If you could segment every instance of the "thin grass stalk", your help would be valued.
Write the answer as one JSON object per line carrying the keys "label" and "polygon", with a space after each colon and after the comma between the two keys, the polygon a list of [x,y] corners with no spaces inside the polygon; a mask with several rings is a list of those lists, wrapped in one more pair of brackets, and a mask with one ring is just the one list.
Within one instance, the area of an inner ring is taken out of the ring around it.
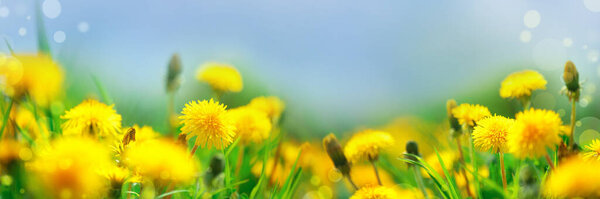
{"label": "thin grass stalk", "polygon": [[[469,143],[469,147],[471,159],[472,166],[475,174],[478,174],[478,165],[476,159],[476,155],[474,147],[473,140],[471,136],[472,132],[472,127],[467,125],[467,132]],[[476,195],[477,195],[477,198],[482,198],[480,191],[480,188],[478,175],[473,175]]]}
{"label": "thin grass stalk", "polygon": [[9,104],[8,108],[6,109],[4,114],[3,117],[4,117],[2,122],[2,126],[0,132],[0,139],[2,139],[3,135],[4,132],[7,127],[8,120],[10,115],[10,112],[14,103],[14,99],[11,98]]}
{"label": "thin grass stalk", "polygon": [[375,161],[376,163],[376,159],[371,159],[368,161],[370,161],[374,170],[377,180],[379,185],[383,185],[382,184],[378,170]]}
{"label": "thin grass stalk", "polygon": [[419,168],[415,166],[411,166],[414,173],[415,178],[416,182],[424,197],[424,198],[429,199],[429,195],[427,194],[426,190],[421,173]]}
{"label": "thin grass stalk", "polygon": [[547,153],[544,155],[545,159],[549,165],[551,170],[554,170],[555,168],[554,163],[553,163],[551,158],[550,157],[548,153]]}
{"label": "thin grass stalk", "polygon": [[571,99],[572,103],[571,110],[571,114],[570,121],[571,119],[570,128],[569,142],[570,146],[574,146],[575,142],[574,138],[574,134],[576,114],[576,100],[573,98]]}
{"label": "thin grass stalk", "polygon": [[240,171],[244,158],[244,152],[245,146],[244,144],[240,144],[239,149],[237,161],[236,166],[235,175],[238,176],[239,176]]}
{"label": "thin grass stalk", "polygon": [[[468,197],[474,197],[470,189],[470,185],[466,170],[465,169],[464,167],[461,167],[461,172],[463,176],[465,181],[467,194],[470,196]],[[463,165],[467,165],[466,164],[464,157],[464,153],[463,155],[461,140],[458,138],[454,139],[456,140],[459,153],[459,160]]]}
{"label": "thin grass stalk", "polygon": [[499,152],[500,167],[502,180],[503,188],[506,193],[507,190],[507,183],[505,169],[504,158],[504,154],[503,152]]}

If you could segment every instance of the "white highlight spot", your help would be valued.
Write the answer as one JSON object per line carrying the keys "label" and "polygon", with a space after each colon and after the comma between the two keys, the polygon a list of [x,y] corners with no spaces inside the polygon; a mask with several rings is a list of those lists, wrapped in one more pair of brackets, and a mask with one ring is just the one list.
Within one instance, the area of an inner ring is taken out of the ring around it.
{"label": "white highlight spot", "polygon": [[26,18],[27,20],[31,20],[31,16],[27,16]]}
{"label": "white highlight spot", "polygon": [[66,36],[65,32],[61,31],[57,31],[53,34],[53,38],[56,43],[62,43],[66,40]]}
{"label": "white highlight spot", "polygon": [[593,63],[598,62],[598,60],[600,56],[600,52],[597,50],[590,50],[587,55],[588,60]]}
{"label": "white highlight spot", "polygon": [[520,37],[521,42],[526,43],[530,42],[532,37],[532,35],[530,31],[526,30],[525,30],[521,32]]}
{"label": "white highlight spot", "polygon": [[20,36],[25,36],[27,32],[27,29],[23,27],[19,28],[18,32]]}
{"label": "white highlight spot", "polygon": [[51,19],[53,19],[59,16],[62,10],[62,8],[60,2],[57,0],[44,0],[43,4],[42,5],[42,10],[45,16]]}
{"label": "white highlight spot", "polygon": [[584,6],[589,10],[593,12],[600,12],[600,0],[583,0]]}
{"label": "white highlight spot", "polygon": [[561,41],[553,39],[544,39],[536,44],[534,48],[532,53],[533,59],[535,64],[542,69],[547,70],[554,70],[562,68],[565,59],[567,61],[566,50]]}
{"label": "white highlight spot", "polygon": [[524,21],[525,26],[526,26],[529,28],[534,28],[538,26],[541,20],[541,17],[538,11],[534,10],[530,10],[526,12],[523,19]]}
{"label": "white highlight spot", "polygon": [[570,38],[564,38],[563,41],[563,45],[566,47],[571,47],[573,44],[573,40]]}
{"label": "white highlight spot", "polygon": [[0,16],[1,18],[5,18],[9,16],[10,12],[11,11],[7,8],[9,7],[3,6],[1,7],[0,8]]}
{"label": "white highlight spot", "polygon": [[80,32],[84,33],[89,31],[89,27],[90,28],[88,23],[86,22],[80,22],[77,27],[79,31]]}

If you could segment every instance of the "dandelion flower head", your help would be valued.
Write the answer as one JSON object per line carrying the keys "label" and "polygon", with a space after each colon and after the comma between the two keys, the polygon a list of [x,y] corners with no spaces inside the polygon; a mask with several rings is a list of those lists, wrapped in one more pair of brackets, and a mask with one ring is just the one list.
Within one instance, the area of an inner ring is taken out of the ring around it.
{"label": "dandelion flower head", "polygon": [[523,70],[525,71],[516,72],[511,74],[504,79],[501,84],[500,93],[501,98],[520,98],[530,96],[533,90],[546,89],[547,82],[541,74],[536,71],[530,70]]}
{"label": "dandelion flower head", "polygon": [[183,126],[181,129],[182,133],[187,134],[188,139],[197,136],[195,144],[202,147],[222,149],[228,146],[232,143],[235,136],[235,129],[236,131],[235,123],[227,112],[226,110],[226,106],[217,102],[212,99],[208,100],[199,101],[193,101],[186,104],[180,117]]}
{"label": "dandelion flower head", "polygon": [[514,123],[515,120],[501,116],[493,116],[482,119],[478,122],[472,133],[474,146],[479,150],[484,152],[490,150],[495,153],[498,152],[506,152],[507,146],[507,138],[508,132]]}
{"label": "dandelion flower head", "polygon": [[539,157],[546,154],[546,147],[552,147],[559,143],[561,139],[559,138],[560,129],[562,122],[558,114],[551,110],[535,109],[531,108],[530,110],[526,110],[522,112],[517,113],[514,125],[510,129],[507,136],[508,140],[509,151],[519,158],[532,157]]}
{"label": "dandelion flower head", "polygon": [[209,62],[202,65],[198,71],[196,77],[199,80],[208,83],[215,91],[222,92],[239,92],[242,90],[243,86],[242,78],[240,74],[237,69],[230,65],[221,63],[213,62]]}
{"label": "dandelion flower head", "polygon": [[458,119],[458,120],[461,125],[465,125],[466,124],[470,126],[474,126],[476,122],[482,119],[491,115],[491,114],[488,108],[484,106],[476,104],[475,105],[471,104],[462,104],[452,109],[452,113],[454,117]]}
{"label": "dandelion flower head", "polygon": [[63,134],[66,135],[92,135],[100,137],[116,138],[121,128],[121,115],[118,114],[113,107],[115,105],[110,105],[110,106],[93,99],[83,100],[82,103],[67,111],[61,118],[67,120],[66,122],[62,124]]}
{"label": "dandelion flower head", "polygon": [[353,135],[344,148],[344,152],[349,161],[353,163],[360,161],[361,159],[376,160],[381,150],[393,145],[394,141],[393,137],[389,133],[381,131],[375,130],[366,130],[361,132],[360,132]]}

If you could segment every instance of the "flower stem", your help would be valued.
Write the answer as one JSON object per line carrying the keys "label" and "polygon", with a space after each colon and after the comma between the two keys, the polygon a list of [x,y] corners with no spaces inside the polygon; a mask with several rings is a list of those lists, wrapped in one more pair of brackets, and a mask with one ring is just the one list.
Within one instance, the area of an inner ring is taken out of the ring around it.
{"label": "flower stem", "polygon": [[467,126],[467,133],[469,141],[469,145],[471,160],[472,165],[474,172],[473,176],[474,180],[475,190],[476,194],[478,197],[476,198],[482,198],[480,193],[479,180],[478,173],[479,175],[478,169],[478,165],[476,159],[476,154],[474,148],[473,140],[471,136],[473,127],[469,126]]}
{"label": "flower stem", "polygon": [[359,189],[358,187],[353,181],[350,174],[349,174],[345,176],[350,183],[353,187],[356,191],[357,190]]}
{"label": "flower stem", "polygon": [[418,186],[423,194],[424,198],[429,199],[429,197],[427,193],[424,185],[423,180],[419,167],[412,165],[414,166],[411,166],[413,170],[415,178],[416,181]]}
{"label": "flower stem", "polygon": [[237,163],[236,168],[236,176],[238,176],[240,171],[241,167],[244,157],[244,148],[245,148],[243,144],[240,144],[238,155]]}
{"label": "flower stem", "polygon": [[191,151],[190,154],[191,157],[193,157],[198,147],[198,145],[194,145],[194,146]]}
{"label": "flower stem", "polygon": [[[465,182],[467,194],[471,197],[474,198],[470,189],[470,186],[466,170],[465,171],[465,167],[461,167],[461,171],[463,175]],[[459,162],[460,160],[462,164],[466,166],[466,161],[465,163],[464,155],[462,149],[462,145],[460,139],[457,138],[456,140],[459,153]]]}
{"label": "flower stem", "polygon": [[167,123],[168,131],[169,135],[174,135],[175,133],[173,126],[171,124],[171,118],[174,113],[174,93],[172,92],[168,92],[167,95],[168,95],[167,108]]}
{"label": "flower stem", "polygon": [[548,153],[546,153],[545,156],[545,158],[550,167],[551,170],[555,170],[553,169],[555,168],[553,163]]}
{"label": "flower stem", "polygon": [[571,112],[571,116],[570,121],[571,119],[570,129],[570,133],[569,142],[570,146],[573,146],[575,144],[574,135],[575,124],[576,114],[576,101],[573,97],[573,99],[571,99],[572,103]]}
{"label": "flower stem", "polygon": [[376,160],[374,159],[370,159],[370,161],[372,165],[375,172],[376,177],[379,185],[383,185],[382,184],[379,174],[377,167],[375,163]]}
{"label": "flower stem", "polygon": [[508,190],[507,189],[507,183],[505,170],[504,157],[504,153],[500,152],[499,153],[500,165],[502,181],[504,191]]}

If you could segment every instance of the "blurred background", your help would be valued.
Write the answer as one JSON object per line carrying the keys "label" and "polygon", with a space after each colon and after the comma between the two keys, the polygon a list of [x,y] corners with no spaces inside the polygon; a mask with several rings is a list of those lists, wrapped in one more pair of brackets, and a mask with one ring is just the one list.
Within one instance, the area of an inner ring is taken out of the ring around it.
{"label": "blurred background", "polygon": [[[53,55],[67,70],[66,109],[86,98],[99,95],[92,77],[99,79],[115,102],[117,111],[123,115],[124,125],[141,124],[153,125],[158,130],[166,129],[166,110],[165,77],[168,61],[173,53],[179,53],[183,62],[184,83],[175,97],[178,111],[187,101],[211,97],[209,86],[196,81],[194,76],[199,65],[210,60],[233,64],[241,71],[245,83],[243,92],[225,95],[223,101],[233,107],[245,104],[253,97],[261,95],[277,95],[287,102],[284,124],[297,136],[319,136],[329,132],[344,133],[361,126],[377,126],[385,124],[397,117],[416,116],[430,122],[441,122],[445,117],[445,101],[449,98],[489,106],[492,112],[509,116],[519,109],[517,101],[501,99],[498,93],[501,80],[512,72],[525,69],[539,70],[548,79],[548,90],[534,93],[533,107],[550,108],[558,111],[566,122],[565,109],[569,106],[566,97],[560,95],[562,68],[566,60],[572,60],[578,67],[584,86],[580,107],[588,107],[579,114],[580,122],[578,131],[596,136],[600,122],[594,97],[600,71],[600,0],[552,1],[510,0],[503,1],[475,0],[426,2],[420,1],[390,1],[374,2],[323,0],[285,1],[264,0],[248,1],[173,1],[151,0],[146,1],[0,0],[0,34],[18,52],[37,52],[35,4],[40,6]],[[8,46],[1,43],[0,53],[9,54]]]}

